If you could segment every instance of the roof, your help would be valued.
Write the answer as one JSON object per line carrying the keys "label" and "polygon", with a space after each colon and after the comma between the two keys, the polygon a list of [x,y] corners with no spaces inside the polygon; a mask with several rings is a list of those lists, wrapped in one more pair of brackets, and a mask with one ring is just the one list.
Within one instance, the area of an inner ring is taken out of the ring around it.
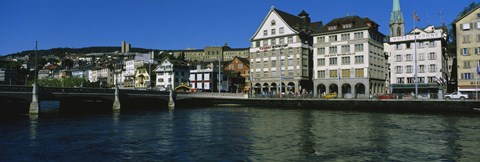
{"label": "roof", "polygon": [[452,24],[455,24],[456,23],[465,17],[469,15],[473,12],[474,12],[478,9],[480,8],[480,2],[479,5],[478,5],[474,8],[472,9],[468,12],[462,15],[453,21]]}
{"label": "roof", "polygon": [[[316,33],[337,32],[342,31],[350,30],[354,29],[365,28],[378,28],[378,24],[373,21],[367,17],[363,18],[362,18],[358,16],[347,16],[345,17],[337,18],[332,20],[328,23],[323,26],[320,27],[318,31],[317,29],[315,32]],[[343,23],[344,24],[352,24],[352,27],[350,28],[342,28]],[[329,28],[331,26],[337,26],[337,29],[335,30],[328,30],[328,26]],[[372,25],[373,26],[369,26],[368,23],[371,23]]]}
{"label": "roof", "polygon": [[[302,10],[300,14],[297,16],[288,13],[272,7],[266,18],[263,20],[262,24],[264,24],[268,17],[272,12],[276,12],[281,19],[293,30],[298,32],[302,32],[302,29],[307,29],[305,28],[313,29],[318,28],[323,24],[321,21],[315,22],[310,22],[309,14],[304,10]],[[254,36],[259,32],[260,28],[255,32]]]}

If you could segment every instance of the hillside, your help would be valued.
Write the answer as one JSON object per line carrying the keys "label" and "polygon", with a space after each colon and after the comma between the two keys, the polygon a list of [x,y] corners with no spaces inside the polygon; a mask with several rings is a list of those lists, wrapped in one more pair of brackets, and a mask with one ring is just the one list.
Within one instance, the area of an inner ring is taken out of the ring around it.
{"label": "hillside", "polygon": [[[121,50],[121,47],[85,47],[83,48],[54,48],[46,50],[39,50],[38,49],[37,54],[42,55],[53,55],[62,57],[64,55],[70,53],[80,54],[97,53],[103,53],[119,51]],[[27,55],[34,54],[34,50],[26,50],[28,51],[24,51],[3,56],[4,57],[12,56],[21,57]],[[152,51],[156,51],[154,52],[157,53],[161,50],[155,49],[135,48],[131,48],[130,51],[131,52],[147,53]]]}

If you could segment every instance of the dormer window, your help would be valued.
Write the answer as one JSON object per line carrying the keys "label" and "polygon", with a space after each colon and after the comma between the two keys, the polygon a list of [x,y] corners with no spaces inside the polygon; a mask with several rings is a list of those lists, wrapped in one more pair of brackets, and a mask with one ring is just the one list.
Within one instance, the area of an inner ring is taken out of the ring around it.
{"label": "dormer window", "polygon": [[337,28],[337,26],[330,26],[329,25],[328,30],[336,30]]}
{"label": "dormer window", "polygon": [[348,28],[352,28],[352,24],[350,23],[348,24],[344,24],[343,23],[342,28],[347,29]]}
{"label": "dormer window", "polygon": [[276,25],[276,21],[274,20],[271,21],[271,26],[275,26]]}

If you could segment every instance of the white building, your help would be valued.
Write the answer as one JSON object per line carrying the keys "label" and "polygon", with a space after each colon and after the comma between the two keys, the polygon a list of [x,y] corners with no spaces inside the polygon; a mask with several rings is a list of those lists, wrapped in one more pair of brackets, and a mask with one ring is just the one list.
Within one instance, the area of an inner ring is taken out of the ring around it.
{"label": "white building", "polygon": [[445,51],[446,49],[447,27],[439,27],[429,26],[423,29],[416,28],[408,33],[404,36],[390,37],[390,41],[389,43],[392,48],[390,66],[391,64],[391,83],[390,87],[393,93],[404,94],[415,92],[415,76],[417,73],[417,87],[419,94],[437,94],[440,98],[446,90],[446,82],[448,78],[448,65]]}
{"label": "white building", "polygon": [[313,79],[315,90],[313,95],[318,96],[324,93],[337,93],[338,98],[366,98],[373,94],[384,92],[385,86],[386,62],[383,50],[383,40],[385,36],[378,31],[378,24],[368,18],[361,18],[358,16],[349,16],[334,19],[313,34]]}
{"label": "white building", "polygon": [[156,73],[156,88],[162,91],[170,90],[171,88],[175,88],[181,85],[185,85],[188,86],[189,84],[189,71],[188,66],[186,66],[185,62],[173,61],[166,59],[153,71]]}
{"label": "white building", "polygon": [[303,11],[297,16],[284,12],[272,7],[267,15],[255,33],[250,40],[252,44],[250,50],[251,57],[250,64],[250,73],[255,94],[265,93],[278,94],[279,91],[291,93],[299,93],[303,90],[308,91],[312,91],[312,83],[310,78],[311,68],[311,50],[312,38],[309,33],[321,26],[322,22],[310,23],[309,14]]}
{"label": "white building", "polygon": [[219,78],[219,75],[218,66],[216,67],[215,68],[213,63],[210,63],[210,64],[206,66],[198,65],[197,64],[196,69],[190,70],[190,75],[189,79],[191,87],[197,89],[201,91],[218,91],[218,89],[225,91],[228,90],[228,86],[226,78],[224,76],[223,72],[220,73],[220,77],[221,83],[218,82]]}

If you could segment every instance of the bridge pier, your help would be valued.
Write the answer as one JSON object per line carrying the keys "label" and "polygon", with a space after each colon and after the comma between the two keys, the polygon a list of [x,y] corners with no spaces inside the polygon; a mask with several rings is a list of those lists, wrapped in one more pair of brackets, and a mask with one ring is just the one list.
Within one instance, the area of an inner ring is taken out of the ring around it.
{"label": "bridge pier", "polygon": [[118,86],[115,86],[115,99],[113,103],[113,111],[120,111],[121,107],[121,105],[119,99],[119,90]]}
{"label": "bridge pier", "polygon": [[175,104],[173,100],[173,96],[172,98],[173,93],[171,89],[169,95],[169,97],[168,108],[171,109],[175,109]]}
{"label": "bridge pier", "polygon": [[32,100],[30,104],[29,110],[29,114],[32,115],[38,114],[39,113],[39,109],[38,94],[38,89],[37,84],[34,84],[32,90],[33,88],[32,93]]}

